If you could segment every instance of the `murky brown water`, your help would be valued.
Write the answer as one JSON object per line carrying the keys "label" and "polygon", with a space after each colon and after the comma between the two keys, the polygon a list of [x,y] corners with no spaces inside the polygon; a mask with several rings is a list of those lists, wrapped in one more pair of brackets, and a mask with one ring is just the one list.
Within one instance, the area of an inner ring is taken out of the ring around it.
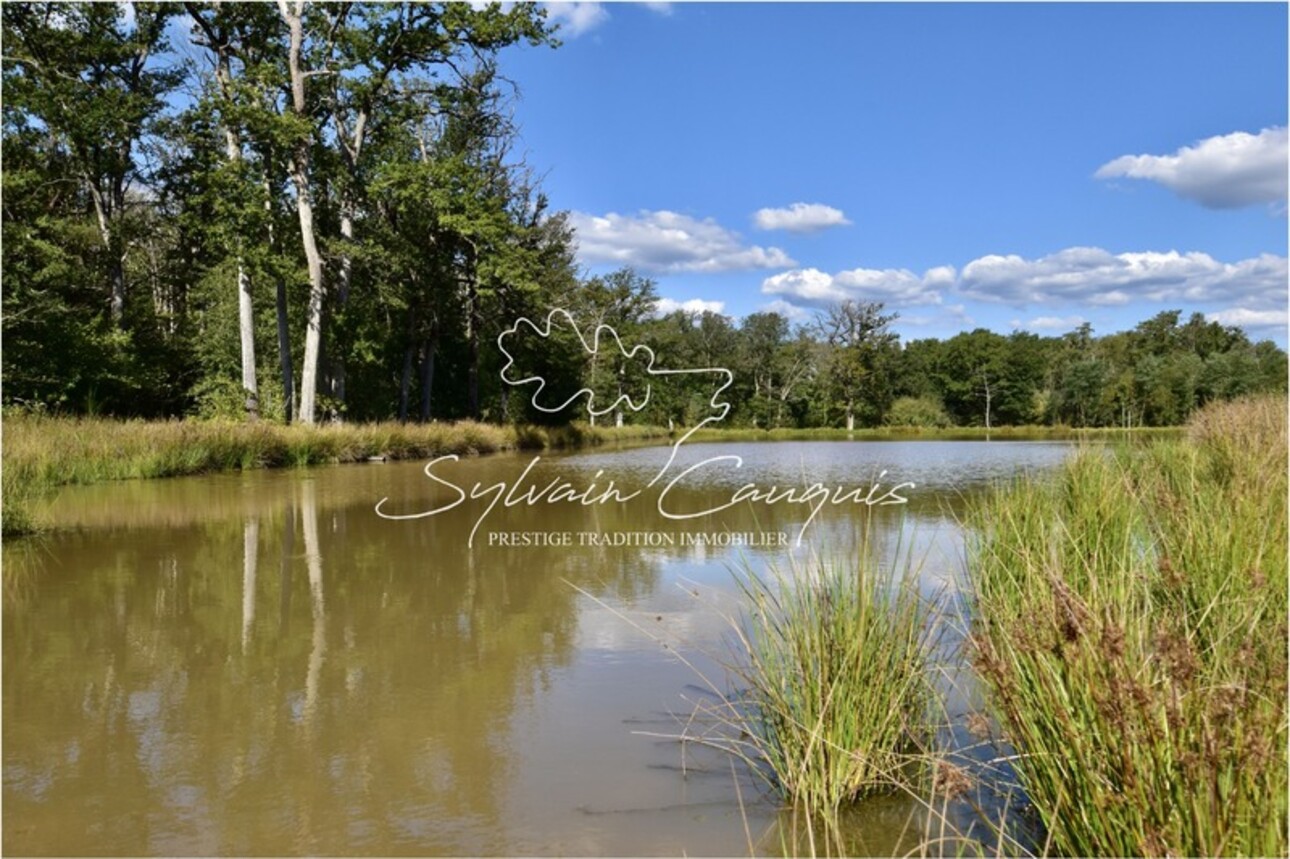
{"label": "murky brown water", "polygon": [[[707,516],[667,520],[655,507],[662,482],[628,503],[497,505],[468,540],[491,495],[421,520],[390,521],[373,511],[413,513],[452,502],[457,492],[423,474],[424,463],[397,463],[125,483],[64,490],[51,512],[67,529],[40,540],[5,544],[3,623],[3,851],[12,854],[465,854],[724,855],[783,850],[778,812],[750,776],[727,759],[669,741],[702,693],[677,651],[715,678],[726,649],[722,613],[737,610],[731,568],[742,557],[756,568],[795,552],[852,550],[863,507],[824,505],[806,530],[802,549],[706,545],[727,532],[749,532],[792,544],[810,511],[803,504],[737,504]],[[884,468],[883,488],[913,480],[907,505],[872,508],[880,542],[916,545],[927,591],[953,592],[961,563],[961,540],[949,514],[963,495],[993,478],[1054,465],[1070,449],[1062,443],[1010,442],[842,442],[696,445],[682,450],[668,477],[709,456],[742,456],[693,470],[665,499],[673,514],[721,507],[742,484],[870,486]],[[639,490],[668,459],[665,447],[541,457],[524,486],[555,480]],[[910,843],[911,801],[883,799],[863,804],[848,821],[858,851],[884,855]],[[515,481],[534,457],[505,455],[443,464],[434,473],[462,488]],[[501,533],[569,534],[572,546],[496,546]],[[577,545],[584,534],[658,534],[656,546]],[[971,705],[951,698],[952,716]]]}

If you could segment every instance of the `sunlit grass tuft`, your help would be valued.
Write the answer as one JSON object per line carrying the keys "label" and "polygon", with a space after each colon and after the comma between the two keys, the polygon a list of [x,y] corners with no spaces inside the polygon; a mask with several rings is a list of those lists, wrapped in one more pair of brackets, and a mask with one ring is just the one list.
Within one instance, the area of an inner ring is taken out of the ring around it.
{"label": "sunlit grass tuft", "polygon": [[909,782],[912,762],[928,747],[931,697],[926,620],[913,579],[886,571],[867,559],[852,559],[840,563],[814,559],[805,565],[773,570],[766,578],[746,569],[739,580],[747,606],[745,621],[737,627],[738,655],[732,669],[744,690],[741,700],[741,727],[773,789],[789,804],[828,819],[845,804],[868,795],[899,790]]}

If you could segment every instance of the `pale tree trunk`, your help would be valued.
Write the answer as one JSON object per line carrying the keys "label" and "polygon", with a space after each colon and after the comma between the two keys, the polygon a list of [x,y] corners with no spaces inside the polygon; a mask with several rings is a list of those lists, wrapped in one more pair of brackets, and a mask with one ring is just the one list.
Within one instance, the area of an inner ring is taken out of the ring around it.
{"label": "pale tree trunk", "polygon": [[[238,297],[242,376],[244,404],[249,420],[258,419],[259,411],[254,332],[254,313],[250,278],[246,271],[242,250],[242,239],[239,235],[236,239],[236,278]],[[236,128],[231,124],[226,124],[225,129],[226,156],[231,167],[235,167],[242,162],[241,142]],[[231,76],[227,51],[220,46],[216,68],[216,79],[225,98],[231,98]]]}
{"label": "pale tree trunk", "polygon": [[[625,372],[625,367],[620,366],[618,373],[617,388],[617,403],[621,403],[621,399],[623,394],[623,388]],[[615,409],[615,426],[619,428],[623,427],[623,417],[621,405],[617,405]]]}
{"label": "pale tree trunk", "polygon": [[992,391],[988,376],[983,376],[983,383],[985,398],[985,426],[988,432],[991,428],[991,419]]}
{"label": "pale tree trunk", "polygon": [[[244,391],[246,411],[249,419],[256,420],[259,416],[259,410],[254,333],[254,314],[250,278],[246,272],[243,259],[239,250],[236,264],[238,291],[239,324],[241,347],[242,385]],[[233,142],[230,134],[230,152],[235,151],[232,147]]]}
{"label": "pale tree trunk", "polygon": [[[299,420],[306,425],[314,425],[318,367],[319,362],[324,294],[323,268],[315,232],[310,181],[310,140],[303,136],[295,145],[289,160],[289,169],[296,192],[297,208],[310,285],[307,313],[305,342],[300,393]],[[298,0],[289,6],[287,0],[278,0],[278,7],[290,34],[288,59],[292,97],[292,112],[301,118],[306,115],[305,75],[301,65],[304,1]]]}
{"label": "pale tree trunk", "polygon": [[[283,407],[285,422],[290,423],[293,418],[295,410],[295,391],[289,332],[287,291],[285,280],[279,275],[276,279],[276,293],[275,297],[279,362],[284,396]],[[264,181],[265,197],[265,207],[268,214],[268,241],[271,254],[276,248],[276,237],[273,224],[273,209],[271,188],[267,176]]]}
{"label": "pale tree trunk", "polygon": [[237,273],[239,300],[239,323],[242,346],[242,381],[244,397],[244,406],[249,421],[256,421],[259,416],[259,403],[257,390],[254,345],[254,319],[251,296],[250,279],[239,261]]}
{"label": "pale tree trunk", "polygon": [[594,428],[596,425],[596,415],[591,411],[591,407],[597,406],[595,394],[598,381],[598,351],[593,353],[591,357],[590,386],[592,392],[589,396],[588,407],[589,424]]}
{"label": "pale tree trunk", "polygon": [[[348,304],[353,264],[348,244],[354,241],[354,227],[353,202],[346,200],[341,203],[340,234],[345,248],[340,257],[337,278],[337,306],[343,310]],[[334,337],[329,348],[332,359],[332,394],[340,406],[346,401],[346,363],[344,354],[347,344],[339,341],[344,338]]]}
{"label": "pale tree trunk", "polygon": [[122,326],[125,298],[124,261],[117,247],[117,237],[111,225],[111,217],[102,190],[86,175],[84,179],[93,203],[98,224],[100,237],[104,248],[110,256],[111,278],[109,301],[110,316],[114,324],[118,327]]}
{"label": "pale tree trunk", "polygon": [[[342,243],[338,269],[337,304],[342,310],[346,307],[349,300],[353,266],[351,247],[355,237],[355,214],[357,206],[353,184],[358,182],[358,166],[364,144],[368,118],[367,110],[359,110],[352,131],[348,133],[338,113],[334,113],[338,136],[350,174],[350,186],[343,191],[340,207],[339,227]],[[346,366],[344,352],[347,343],[334,344],[332,376],[333,382],[333,396],[343,405],[346,398]]]}
{"label": "pale tree trunk", "polygon": [[321,257],[317,247],[313,222],[312,205],[308,198],[309,189],[305,171],[297,160],[293,158],[292,173],[297,189],[297,205],[310,283],[310,292],[307,306],[305,348],[303,358],[299,410],[299,421],[308,425],[314,424],[317,383],[321,336],[323,295],[324,289]]}

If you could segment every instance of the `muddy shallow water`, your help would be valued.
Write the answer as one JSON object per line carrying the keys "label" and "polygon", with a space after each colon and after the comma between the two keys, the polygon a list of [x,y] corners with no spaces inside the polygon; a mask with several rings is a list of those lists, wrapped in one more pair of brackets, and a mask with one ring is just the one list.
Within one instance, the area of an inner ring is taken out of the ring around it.
{"label": "muddy shallow water", "polygon": [[[842,558],[854,552],[860,523],[870,510],[877,545],[890,555],[898,544],[918,557],[923,592],[953,605],[962,577],[962,536],[953,518],[964,498],[992,480],[1053,467],[1071,450],[1068,443],[911,441],[718,444],[683,447],[664,479],[645,489],[668,458],[667,447],[543,456],[506,455],[439,463],[428,478],[421,461],[111,484],[63,490],[50,509],[61,530],[4,546],[3,849],[13,854],[722,854],[782,851],[781,815],[748,773],[725,757],[671,741],[704,692],[693,668],[721,682],[737,566],[761,567],[816,553]],[[847,817],[855,850],[881,854],[910,846],[913,802],[890,797],[864,803]],[[841,503],[781,500],[730,502],[742,486],[806,489],[813,484],[865,489]],[[626,501],[523,503],[543,487],[603,488],[610,483],[641,494]],[[906,504],[856,505],[876,483],[885,491],[902,483]],[[974,694],[946,688],[952,721],[974,708]],[[374,512],[381,498],[386,515],[409,515],[461,502],[437,515],[393,521]]]}

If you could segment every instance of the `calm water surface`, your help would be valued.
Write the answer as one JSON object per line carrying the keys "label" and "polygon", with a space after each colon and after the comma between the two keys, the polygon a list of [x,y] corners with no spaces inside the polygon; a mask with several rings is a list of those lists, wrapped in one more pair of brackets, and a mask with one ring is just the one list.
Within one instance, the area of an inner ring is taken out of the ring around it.
{"label": "calm water surface", "polygon": [[[656,511],[660,483],[627,504],[498,506],[466,543],[488,501],[469,499],[437,517],[389,522],[373,512],[382,497],[389,513],[414,513],[450,503],[458,493],[423,474],[424,463],[397,463],[125,483],[65,490],[50,511],[67,528],[43,540],[6,544],[3,643],[3,851],[13,854],[461,854],[730,855],[782,851],[784,822],[749,774],[718,755],[671,740],[704,692],[678,652],[721,684],[737,565],[760,568],[814,552],[843,557],[854,551],[865,507],[824,505],[794,546],[810,510],[803,504],[739,504],[708,516],[672,521]],[[1071,450],[1065,442],[912,442],[699,444],[682,449],[668,476],[713,456],[741,456],[697,468],[667,495],[674,512],[719,508],[741,485],[885,487],[913,481],[908,504],[873,508],[876,543],[888,557],[901,545],[917,557],[924,592],[952,605],[961,579],[962,539],[953,518],[963,499],[992,480],[1053,467]],[[559,480],[640,489],[668,459],[665,447],[541,457],[523,486]],[[891,853],[917,841],[914,803],[894,798],[862,803],[849,822],[856,852]],[[443,464],[435,473],[461,487],[516,481],[533,455],[504,455]],[[655,547],[576,545],[580,534],[647,533],[670,537]],[[787,548],[713,546],[713,534],[784,534]],[[489,545],[510,533],[570,533],[571,547]],[[977,701],[949,672],[946,689],[952,733]]]}

